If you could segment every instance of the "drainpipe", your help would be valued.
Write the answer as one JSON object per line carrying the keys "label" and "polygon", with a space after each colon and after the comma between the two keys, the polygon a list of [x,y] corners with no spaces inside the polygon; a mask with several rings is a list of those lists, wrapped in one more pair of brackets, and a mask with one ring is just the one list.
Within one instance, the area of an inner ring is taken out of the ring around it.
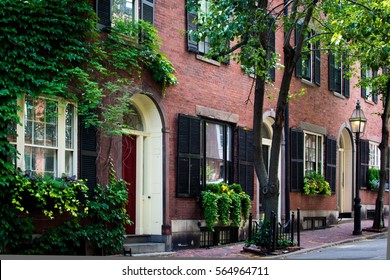
{"label": "drainpipe", "polygon": [[[285,111],[285,217],[286,221],[284,222],[288,223],[290,220],[290,180],[289,153],[289,104],[287,103]],[[287,227],[287,232],[289,229],[289,227]]]}

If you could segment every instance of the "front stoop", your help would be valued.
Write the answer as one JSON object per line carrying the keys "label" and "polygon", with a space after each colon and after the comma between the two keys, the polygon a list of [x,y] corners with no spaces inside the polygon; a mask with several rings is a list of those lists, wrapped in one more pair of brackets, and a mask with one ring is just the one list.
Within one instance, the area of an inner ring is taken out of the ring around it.
{"label": "front stoop", "polygon": [[126,256],[130,256],[148,254],[152,254],[165,252],[166,248],[165,243],[160,240],[155,240],[154,236],[146,235],[127,235],[124,241],[123,248],[123,254]]}
{"label": "front stoop", "polygon": [[124,255],[131,256],[138,255],[136,254],[141,254],[160,253],[165,252],[165,244],[163,243],[129,243],[123,245],[124,253]]}

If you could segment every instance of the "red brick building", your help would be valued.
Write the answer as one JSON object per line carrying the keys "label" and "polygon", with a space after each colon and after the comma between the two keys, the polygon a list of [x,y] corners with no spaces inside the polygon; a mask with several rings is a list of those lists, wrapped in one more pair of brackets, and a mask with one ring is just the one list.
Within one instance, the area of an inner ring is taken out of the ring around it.
{"label": "red brick building", "polygon": [[[251,90],[254,79],[245,73],[236,62],[222,63],[204,58],[203,54],[207,53],[208,42],[196,43],[187,36],[186,29],[194,27],[185,6],[185,0],[129,0],[125,1],[93,0],[99,19],[99,26],[103,29],[111,24],[113,5],[123,13],[136,20],[141,18],[152,22],[163,42],[162,50],[175,67],[178,84],[169,88],[163,98],[161,87],[153,82],[149,73],[144,73],[140,82],[140,91],[132,95],[133,106],[136,113],[131,119],[133,129],[127,131],[123,137],[108,137],[97,135],[93,129],[73,128],[72,133],[77,134],[74,145],[58,158],[57,174],[70,169],[81,178],[87,178],[90,185],[107,182],[108,158],[112,158],[117,171],[117,175],[130,183],[128,212],[134,224],[126,229],[128,234],[150,236],[152,241],[165,243],[165,250],[200,246],[201,238],[201,228],[205,225],[199,199],[201,190],[210,182],[239,182],[252,199],[251,213],[256,217],[260,216],[259,187],[251,162],[250,130],[253,122],[253,110]],[[353,199],[355,195],[355,145],[349,122],[353,110],[358,100],[368,120],[365,132],[362,136],[362,184],[359,191],[362,202],[362,217],[366,219],[374,208],[377,191],[370,190],[367,180],[367,170],[371,167],[379,167],[379,146],[381,135],[381,119],[375,113],[381,110],[381,103],[375,95],[369,95],[356,85],[359,79],[354,77],[349,81],[342,78],[342,67],[325,53],[312,50],[310,57],[292,80],[291,92],[300,92],[303,87],[307,93],[297,99],[292,99],[288,106],[288,126],[281,145],[280,168],[280,188],[279,219],[284,220],[285,213],[301,208],[302,228],[309,226],[303,221],[304,217],[326,217],[327,224],[336,223],[340,216],[353,216]],[[307,196],[302,193],[304,173],[313,170],[325,175],[332,188],[332,196]],[[272,128],[275,106],[274,101],[268,100],[264,109],[263,141],[266,159],[272,143]],[[283,30],[277,30],[275,38],[275,49],[280,55],[283,62]],[[276,95],[282,75],[281,70],[276,70],[274,88],[269,84],[268,93]],[[71,165],[66,164],[69,153],[74,157]],[[387,189],[384,204],[388,205],[390,196]],[[18,128],[18,134],[23,135],[23,128]],[[26,163],[17,163],[22,167],[26,167]],[[74,115],[72,121],[78,121]]]}
{"label": "red brick building", "polygon": [[[248,128],[252,128],[253,111],[250,92],[254,80],[243,72],[240,65],[232,61],[227,64],[207,59],[202,56],[207,50],[208,42],[193,43],[184,31],[193,28],[191,14],[187,12],[184,1],[145,1],[126,1],[134,6],[134,17],[148,15],[163,41],[162,50],[174,65],[179,84],[168,89],[165,97],[161,97],[161,89],[148,79],[144,77],[142,87],[153,95],[138,93],[133,96],[134,106],[138,112],[142,130],[131,130],[132,140],[117,141],[122,148],[132,150],[132,161],[125,162],[126,154],[118,147],[117,154],[110,154],[117,159],[118,169],[123,171],[122,176],[134,182],[135,190],[131,214],[135,224],[129,233],[155,235],[167,243],[167,249],[198,246],[201,238],[200,229],[204,224],[198,195],[207,182],[223,181],[240,183],[253,199],[251,212],[257,217],[260,212],[258,185],[252,169],[242,163],[240,150],[248,144],[245,137]],[[300,207],[302,218],[315,216],[326,217],[327,224],[336,223],[338,218],[353,216],[353,199],[355,195],[355,143],[348,121],[358,100],[368,120],[365,132],[362,136],[362,184],[359,192],[362,202],[362,217],[366,219],[375,206],[376,192],[369,189],[366,175],[368,167],[378,167],[381,119],[375,113],[381,110],[381,103],[375,95],[369,97],[357,86],[358,78],[353,78],[349,81],[342,77],[342,67],[324,52],[313,51],[309,59],[296,74],[291,85],[291,92],[299,92],[304,87],[307,93],[289,103],[288,117],[289,134],[285,135],[281,146],[280,171],[281,192],[280,199],[280,219],[284,219],[288,199],[291,212]],[[304,173],[311,170],[315,170],[325,175],[332,188],[332,196],[307,196],[302,193]],[[269,100],[264,109],[264,145],[270,147],[275,104]],[[283,60],[283,31],[278,29],[275,38],[275,48]],[[269,86],[269,93],[276,95],[282,74],[281,70],[276,70],[274,88]],[[134,175],[127,175],[129,166],[133,171],[135,167]],[[308,224],[302,220],[302,228],[308,228]],[[386,191],[385,205],[388,205],[388,191]]]}

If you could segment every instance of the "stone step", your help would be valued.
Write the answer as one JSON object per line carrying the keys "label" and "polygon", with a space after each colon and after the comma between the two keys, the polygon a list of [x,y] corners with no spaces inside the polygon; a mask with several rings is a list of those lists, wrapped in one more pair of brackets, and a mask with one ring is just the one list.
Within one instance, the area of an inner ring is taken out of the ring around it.
{"label": "stone step", "polygon": [[124,243],[123,246],[124,251],[124,255],[129,256],[131,256],[139,254],[158,253],[165,252],[165,244],[163,243]]}
{"label": "stone step", "polygon": [[126,235],[124,241],[125,244],[132,243],[147,243],[152,241],[150,235],[137,235],[133,234],[131,235]]}

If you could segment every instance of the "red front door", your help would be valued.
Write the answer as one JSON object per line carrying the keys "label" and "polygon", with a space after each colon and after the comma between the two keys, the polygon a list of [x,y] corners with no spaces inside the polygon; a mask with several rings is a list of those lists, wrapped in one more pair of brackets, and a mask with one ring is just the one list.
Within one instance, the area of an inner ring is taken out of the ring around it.
{"label": "red front door", "polygon": [[122,173],[123,179],[127,182],[128,192],[128,203],[126,209],[130,219],[134,223],[131,225],[126,225],[126,234],[135,234],[136,216],[136,136],[122,136]]}

